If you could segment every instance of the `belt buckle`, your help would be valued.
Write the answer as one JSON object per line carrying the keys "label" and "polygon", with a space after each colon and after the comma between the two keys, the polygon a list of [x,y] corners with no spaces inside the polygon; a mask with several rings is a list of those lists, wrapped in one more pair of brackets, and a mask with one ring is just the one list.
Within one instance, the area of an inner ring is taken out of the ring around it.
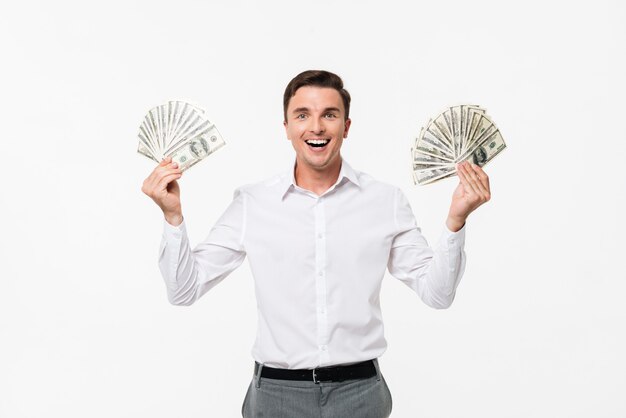
{"label": "belt buckle", "polygon": [[319,384],[321,382],[317,380],[316,368],[312,369],[312,373],[313,381],[315,384]]}
{"label": "belt buckle", "polygon": [[[326,367],[322,367],[320,368],[316,368],[312,370],[313,382],[316,384],[327,382],[332,382],[335,380],[330,376],[328,376],[328,373],[323,373],[328,370],[332,368]],[[325,380],[321,380],[317,373],[318,369],[323,369],[322,372],[322,379],[326,376]]]}

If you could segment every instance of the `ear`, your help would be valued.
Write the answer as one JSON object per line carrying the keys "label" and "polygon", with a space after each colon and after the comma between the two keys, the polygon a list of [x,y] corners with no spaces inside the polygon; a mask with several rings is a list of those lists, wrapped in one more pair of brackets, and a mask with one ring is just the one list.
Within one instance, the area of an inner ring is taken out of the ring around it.
{"label": "ear", "polygon": [[351,119],[349,118],[345,121],[344,125],[345,125],[343,136],[344,139],[347,138],[350,126],[351,126]]}
{"label": "ear", "polygon": [[289,138],[288,131],[288,123],[285,119],[283,122],[283,125],[285,129],[286,136],[288,140],[292,140]]}

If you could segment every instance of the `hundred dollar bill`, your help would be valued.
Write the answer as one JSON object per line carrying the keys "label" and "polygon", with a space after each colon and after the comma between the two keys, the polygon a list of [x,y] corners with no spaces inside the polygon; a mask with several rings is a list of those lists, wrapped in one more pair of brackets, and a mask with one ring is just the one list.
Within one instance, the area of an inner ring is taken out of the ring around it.
{"label": "hundred dollar bill", "polygon": [[150,153],[154,156],[160,158],[163,156],[156,150],[151,138],[150,130],[144,121],[139,129],[138,137],[141,143],[143,143],[145,149],[149,150]]}
{"label": "hundred dollar bill", "polygon": [[456,163],[466,160],[470,160],[478,165],[483,166],[505,149],[506,145],[499,130],[484,110],[477,105],[464,104],[450,107],[428,122],[416,140],[414,146],[411,150],[413,175],[415,182],[421,184],[429,184],[456,174]]}
{"label": "hundred dollar bill", "polygon": [[418,142],[415,148],[417,152],[428,155],[434,156],[447,161],[452,162],[454,161],[452,157],[446,153],[445,153],[440,149],[430,144],[423,142]]}
{"label": "hundred dollar bill", "polygon": [[457,110],[458,116],[458,129],[457,127],[459,134],[459,148],[458,153],[461,154],[461,148],[463,145],[464,140],[465,142],[465,130],[464,132],[465,124],[465,110],[467,107],[467,105],[461,105],[456,107],[459,109]]}
{"label": "hundred dollar bill", "polygon": [[418,143],[425,143],[438,149],[445,154],[449,156],[449,158],[454,158],[454,156],[448,147],[436,136],[428,129],[423,129],[419,138],[418,139]]}
{"label": "hundred dollar bill", "polygon": [[191,139],[169,155],[174,162],[178,163],[180,169],[184,171],[196,164],[221,147],[226,144],[223,139],[215,127],[213,127],[210,131],[201,135]]}
{"label": "hundred dollar bill", "polygon": [[176,142],[169,144],[165,152],[167,154],[178,148],[180,145],[189,142],[193,138],[199,137],[206,134],[216,127],[209,121],[205,119],[203,122],[195,126],[187,131],[182,135],[179,136]]}
{"label": "hundred dollar bill", "polygon": [[187,169],[218,149],[223,146],[225,142],[213,123],[206,118],[204,110],[192,104],[177,100],[173,100],[150,109],[142,121],[137,135],[139,140],[137,152],[158,162],[167,156],[172,156],[175,161],[179,162],[182,169]]}
{"label": "hundred dollar bill", "polygon": [[427,129],[422,128],[420,135],[417,139],[415,145],[416,151],[434,156],[440,158],[452,161],[454,158],[449,148],[446,147],[446,144],[441,142],[438,137],[432,134],[432,132]]}
{"label": "hundred dollar bill", "polygon": [[158,163],[161,163],[155,157],[154,159],[152,152],[145,146],[143,142],[140,141],[138,144],[138,153],[139,153],[149,158]]}
{"label": "hundred dollar bill", "polygon": [[438,147],[443,150],[453,158],[453,147],[451,143],[449,143],[444,134],[434,123],[430,123],[421,132],[421,137],[428,135],[431,140],[430,142]]}
{"label": "hundred dollar bill", "polygon": [[198,129],[201,129],[210,125],[209,121],[201,115],[194,111],[190,107],[188,117],[183,121],[175,135],[171,142],[167,144],[167,149],[171,150],[171,149],[175,148],[181,143],[191,136],[198,136]]}
{"label": "hundred dollar bill", "polygon": [[456,169],[454,165],[447,167],[440,167],[414,171],[414,179],[417,184],[428,184],[436,181],[453,175],[456,173]]}
{"label": "hundred dollar bill", "polygon": [[184,120],[185,116],[188,114],[187,109],[189,108],[189,104],[184,102],[178,101],[171,101],[167,103],[172,107],[173,114],[171,127],[170,132],[170,142],[176,142],[179,129]]}
{"label": "hundred dollar bill", "polygon": [[173,129],[175,121],[177,114],[177,102],[169,101],[167,104],[167,121],[166,142],[171,144],[171,139],[173,135]]}
{"label": "hundred dollar bill", "polygon": [[417,153],[412,150],[413,163],[418,164],[425,164],[436,165],[449,164],[453,161],[446,159],[444,159],[427,154],[421,153]]}
{"label": "hundred dollar bill", "polygon": [[474,114],[485,114],[485,110],[476,105],[469,105],[463,107],[464,117],[463,138],[462,142],[461,153],[462,155],[464,153],[469,145],[470,139],[470,133],[474,130],[479,118],[474,121]]}
{"label": "hundred dollar bill", "polygon": [[[436,118],[435,120],[431,119],[426,126],[425,130],[428,131],[441,142],[442,146],[451,151],[452,151],[452,143],[449,137],[450,133],[448,132],[442,117],[440,122],[435,123]],[[441,128],[439,127],[441,124]]]}
{"label": "hundred dollar bill", "polygon": [[462,157],[461,161],[469,160],[475,164],[481,167],[483,166],[493,159],[499,153],[507,147],[498,129],[489,136],[484,139],[481,143],[477,143]]}
{"label": "hundred dollar bill", "polygon": [[435,118],[429,126],[431,130],[435,130],[439,132],[447,144],[447,148],[451,151],[452,155],[454,151],[453,145],[454,141],[449,123],[449,117],[445,111]]}
{"label": "hundred dollar bill", "polygon": [[460,132],[460,121],[461,119],[460,106],[450,107],[450,121],[452,130],[453,144],[454,158],[458,157],[460,153],[461,141],[462,140]]}
{"label": "hundred dollar bill", "polygon": [[482,142],[483,140],[497,130],[497,129],[493,122],[490,118],[485,115],[477,115],[478,121],[474,130],[471,134],[470,132],[471,137],[467,143],[466,150],[475,146],[475,144]]}
{"label": "hundred dollar bill", "polygon": [[165,134],[165,130],[166,124],[164,118],[164,113],[163,108],[161,106],[154,108],[154,117],[156,121],[157,126],[157,130],[159,137],[161,140],[161,144],[158,145],[163,149],[165,148],[166,140]]}
{"label": "hundred dollar bill", "polygon": [[427,164],[418,163],[414,163],[413,166],[413,170],[415,171],[430,170],[437,169],[450,168],[450,167],[454,168],[454,164],[437,165]]}

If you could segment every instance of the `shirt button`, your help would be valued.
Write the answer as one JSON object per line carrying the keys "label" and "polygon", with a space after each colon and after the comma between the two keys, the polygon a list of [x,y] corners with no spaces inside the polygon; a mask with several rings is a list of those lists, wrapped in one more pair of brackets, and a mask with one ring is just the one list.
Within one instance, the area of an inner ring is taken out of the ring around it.
{"label": "shirt button", "polygon": [[319,233],[318,236],[319,239],[322,239],[323,238],[323,234],[321,233]]}
{"label": "shirt button", "polygon": [[324,346],[321,346],[322,351],[326,351],[327,350],[327,346],[326,345],[322,345]]}
{"label": "shirt button", "polygon": [[320,276],[323,276],[324,275],[323,271],[321,271],[317,274]]}

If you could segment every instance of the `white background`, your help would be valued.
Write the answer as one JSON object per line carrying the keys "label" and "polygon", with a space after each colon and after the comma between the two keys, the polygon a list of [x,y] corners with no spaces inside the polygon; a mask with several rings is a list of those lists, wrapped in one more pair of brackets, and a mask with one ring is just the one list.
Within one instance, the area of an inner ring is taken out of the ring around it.
{"label": "white background", "polygon": [[385,276],[382,297],[389,348],[380,363],[394,397],[394,417],[626,417],[626,369],[624,239],[626,137],[624,131],[626,7],[621,1],[544,1],[346,2],[319,0],[247,2],[4,2],[0,8],[0,109],[2,132],[0,344],[0,417],[237,417],[251,375],[256,316],[252,280],[247,263],[191,307],[169,306],[156,263],[163,216],[139,188],[154,164],[136,153],[136,130],[146,110],[171,98],[191,100],[203,105],[229,144],[185,174],[182,180],[183,206],[193,244],[203,239],[240,184],[255,182],[290,166],[294,154],[282,128],[282,93],[288,81],[303,69],[328,69],[341,75],[353,97],[352,128],[342,153],[352,166],[404,189],[426,236],[434,242],[441,231],[456,179],[425,187],[413,186],[409,166],[411,142],[427,119],[448,105],[470,102],[485,106],[502,131],[509,148],[488,166],[494,198],[471,217],[467,229],[468,266],[453,306],[445,311],[431,310],[401,282]]}

